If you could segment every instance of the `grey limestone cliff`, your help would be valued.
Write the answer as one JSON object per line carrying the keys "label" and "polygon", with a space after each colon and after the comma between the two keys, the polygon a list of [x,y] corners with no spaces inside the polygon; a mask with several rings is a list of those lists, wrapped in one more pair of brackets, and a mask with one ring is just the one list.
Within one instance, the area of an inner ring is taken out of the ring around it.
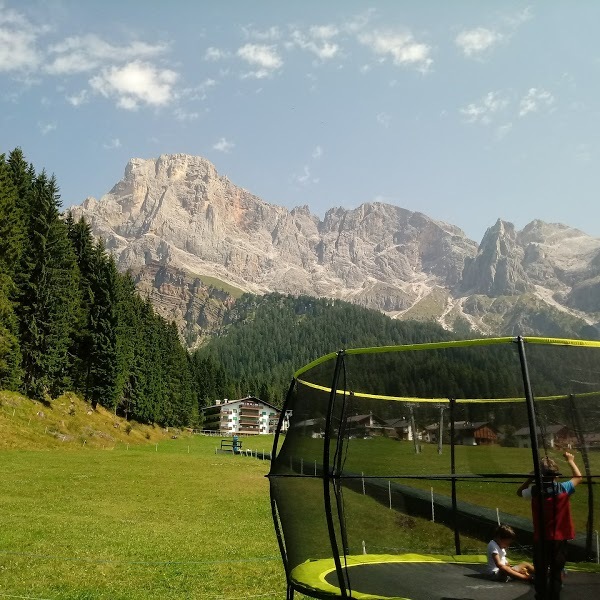
{"label": "grey limestone cliff", "polygon": [[[343,299],[386,312],[393,317],[434,319],[450,329],[458,322],[485,333],[502,333],[529,310],[561,316],[569,323],[568,331],[600,321],[600,241],[568,226],[534,221],[518,232],[511,223],[499,220],[486,233],[480,245],[467,237],[457,226],[434,220],[424,214],[383,203],[366,203],[355,209],[331,208],[321,220],[305,206],[290,210],[264,201],[218,174],[212,163],[200,157],[178,154],[151,159],[131,159],[122,178],[100,201],[90,197],[73,209],[74,217],[85,216],[96,236],[102,237],[115,256],[120,269],[135,271],[139,287],[152,296],[160,311],[176,319],[191,345],[202,339],[203,325],[217,327],[223,315],[214,307],[243,291],[262,293],[272,291]],[[209,299],[208,287],[214,290],[208,317],[201,304]],[[217,299],[214,289],[228,290],[228,298]]]}

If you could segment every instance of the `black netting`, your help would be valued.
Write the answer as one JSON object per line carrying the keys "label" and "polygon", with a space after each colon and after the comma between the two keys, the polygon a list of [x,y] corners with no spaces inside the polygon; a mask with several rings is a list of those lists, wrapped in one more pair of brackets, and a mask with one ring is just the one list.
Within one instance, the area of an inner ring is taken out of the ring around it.
{"label": "black netting", "polygon": [[[418,347],[370,351],[346,351],[299,374],[285,405],[278,446],[270,474],[272,496],[277,507],[289,573],[313,561],[331,559],[331,566],[352,590],[352,569],[345,570],[346,563],[370,556],[485,554],[486,546],[499,522],[510,525],[517,535],[511,552],[517,558],[532,559],[534,536],[530,501],[517,496],[517,489],[544,456],[552,457],[561,467],[560,481],[567,481],[573,476],[563,453],[571,452],[584,476],[570,502],[577,536],[569,545],[569,560],[586,564],[595,563],[598,555],[600,446],[600,347],[490,341],[489,345]],[[320,595],[308,581],[304,590]],[[535,421],[537,437],[531,437]],[[401,595],[401,585],[393,595]]]}

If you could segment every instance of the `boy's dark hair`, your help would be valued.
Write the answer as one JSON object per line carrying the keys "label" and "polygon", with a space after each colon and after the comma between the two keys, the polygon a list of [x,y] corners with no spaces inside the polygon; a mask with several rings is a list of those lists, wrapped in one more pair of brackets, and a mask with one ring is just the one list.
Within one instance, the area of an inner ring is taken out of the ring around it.
{"label": "boy's dark hair", "polygon": [[559,469],[558,465],[555,460],[549,457],[545,456],[541,459],[540,464],[541,468],[543,477],[547,479],[556,477],[560,476]]}
{"label": "boy's dark hair", "polygon": [[495,530],[494,535],[494,539],[513,539],[517,537],[513,529],[509,525],[500,524]]}

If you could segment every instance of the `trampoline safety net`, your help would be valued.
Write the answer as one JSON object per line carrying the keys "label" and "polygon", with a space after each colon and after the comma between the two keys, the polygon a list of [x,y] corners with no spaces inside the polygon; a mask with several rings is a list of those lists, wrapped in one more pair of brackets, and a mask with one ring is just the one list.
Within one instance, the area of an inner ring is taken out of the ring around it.
{"label": "trampoline safety net", "polygon": [[559,465],[558,482],[568,482],[574,477],[567,455],[572,454],[582,476],[568,500],[576,537],[567,543],[567,570],[572,584],[561,591],[579,589],[579,597],[600,597],[600,488],[600,342],[519,337],[345,350],[322,357],[295,373],[276,434],[269,476],[273,514],[291,596],[295,590],[314,597],[384,598],[508,598],[559,597],[560,590],[548,591],[552,578],[537,576],[535,586],[518,581],[503,585],[486,580],[486,547],[499,523],[511,526],[516,536],[507,552],[512,564],[525,560],[549,570],[553,558],[540,559],[535,550],[543,545],[535,532],[549,529],[551,519],[542,509],[534,519],[531,508],[540,500],[518,497],[517,490],[529,476],[532,486],[545,486],[544,460],[552,459]]}

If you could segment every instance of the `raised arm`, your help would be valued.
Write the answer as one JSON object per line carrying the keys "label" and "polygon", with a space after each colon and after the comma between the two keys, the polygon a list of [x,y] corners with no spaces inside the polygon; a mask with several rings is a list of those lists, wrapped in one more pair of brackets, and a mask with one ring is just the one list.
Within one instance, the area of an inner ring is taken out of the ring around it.
{"label": "raised arm", "polygon": [[528,488],[534,480],[534,478],[531,474],[521,485],[517,490],[517,495],[521,497],[523,496],[523,492]]}
{"label": "raised arm", "polygon": [[582,476],[578,466],[575,461],[573,454],[569,452],[565,452],[564,456],[568,463],[572,471],[572,477],[570,481],[575,486],[582,482]]}

